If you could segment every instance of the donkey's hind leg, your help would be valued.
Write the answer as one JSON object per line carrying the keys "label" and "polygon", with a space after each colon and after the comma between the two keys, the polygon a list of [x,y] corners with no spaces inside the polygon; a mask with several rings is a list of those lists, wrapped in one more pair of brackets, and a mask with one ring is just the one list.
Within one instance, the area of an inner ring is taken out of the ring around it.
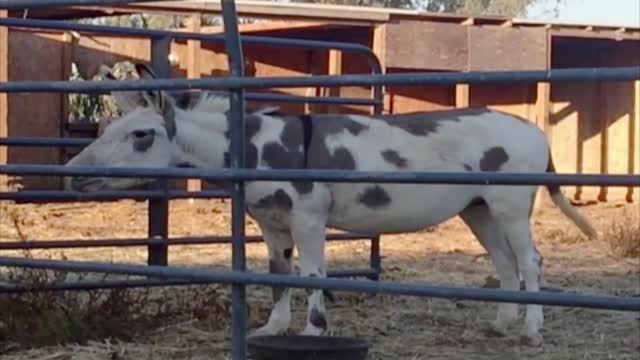
{"label": "donkey's hind leg", "polygon": [[[269,273],[276,274],[289,275],[292,271],[292,255],[294,244],[289,231],[273,229],[267,227],[261,226],[261,231],[269,252]],[[274,335],[284,333],[288,330],[291,320],[291,296],[290,289],[282,287],[272,287],[273,305],[268,322],[263,326],[255,331],[253,335]]]}
{"label": "donkey's hind leg", "polygon": [[[307,277],[317,277],[322,278],[326,277],[325,260],[325,241],[326,233],[324,217],[321,215],[312,215],[300,210],[293,219],[291,224],[293,237],[298,251],[299,258],[300,276]],[[317,336],[327,332],[329,327],[324,300],[324,291],[317,289],[308,289],[306,326],[300,335],[312,335]]]}
{"label": "donkey's hind leg", "polygon": [[[542,258],[536,249],[532,237],[530,222],[530,218],[533,199],[532,195],[536,188],[527,186],[502,186],[498,189],[492,189],[485,194],[485,199],[493,217],[500,226],[505,235],[507,240],[517,259],[517,266],[524,280],[526,291],[531,292],[536,292],[540,290]],[[543,326],[544,319],[542,306],[537,304],[527,304],[525,320],[521,333],[522,340],[531,345],[537,346],[542,344],[543,340],[540,330]]]}
{"label": "donkey's hind leg", "polygon": [[[496,269],[496,272],[500,281],[500,288],[506,290],[518,291],[519,287],[519,282],[518,269],[515,255],[510,247],[503,231],[493,217],[485,202],[479,204],[471,205],[461,212],[460,216],[489,254]],[[490,324],[492,332],[502,335],[506,335],[508,327],[517,319],[517,304],[511,303],[499,303],[496,318]]]}

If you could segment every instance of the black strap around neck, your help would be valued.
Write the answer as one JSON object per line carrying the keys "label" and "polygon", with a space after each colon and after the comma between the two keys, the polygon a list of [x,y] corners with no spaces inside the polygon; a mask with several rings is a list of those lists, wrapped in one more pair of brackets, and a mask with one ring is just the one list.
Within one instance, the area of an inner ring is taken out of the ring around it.
{"label": "black strap around neck", "polygon": [[[307,168],[308,164],[308,155],[312,137],[313,133],[312,116],[306,114],[298,117],[302,124],[303,148],[303,164],[302,169]],[[229,169],[230,165],[230,155],[227,150],[224,154],[224,167]]]}
{"label": "black strap around neck", "polygon": [[306,114],[299,117],[302,123],[303,141],[303,168],[307,169],[308,163],[308,155],[312,137],[313,133],[312,116]]}

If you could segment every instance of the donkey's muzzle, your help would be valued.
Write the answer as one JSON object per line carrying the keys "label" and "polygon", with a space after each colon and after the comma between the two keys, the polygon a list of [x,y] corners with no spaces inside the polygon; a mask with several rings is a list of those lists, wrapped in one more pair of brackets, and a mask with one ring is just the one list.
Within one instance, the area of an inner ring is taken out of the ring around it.
{"label": "donkey's muzzle", "polygon": [[92,177],[75,176],[77,177],[68,177],[64,179],[65,185],[65,189],[75,191],[83,191],[92,186],[93,185],[97,185],[103,181],[100,178]]}

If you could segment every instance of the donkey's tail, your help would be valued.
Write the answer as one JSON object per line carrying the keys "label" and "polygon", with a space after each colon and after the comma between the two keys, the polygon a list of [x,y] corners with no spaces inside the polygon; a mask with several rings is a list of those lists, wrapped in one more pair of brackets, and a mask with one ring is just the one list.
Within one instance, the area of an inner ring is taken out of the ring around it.
{"label": "donkey's tail", "polygon": [[[596,239],[598,235],[596,231],[585,217],[576,210],[576,209],[569,201],[560,190],[559,185],[546,185],[550,196],[554,204],[559,207],[565,216],[572,220],[585,235],[592,239]],[[546,173],[554,173],[556,172],[554,164],[551,156],[551,152],[549,152],[549,158]]]}

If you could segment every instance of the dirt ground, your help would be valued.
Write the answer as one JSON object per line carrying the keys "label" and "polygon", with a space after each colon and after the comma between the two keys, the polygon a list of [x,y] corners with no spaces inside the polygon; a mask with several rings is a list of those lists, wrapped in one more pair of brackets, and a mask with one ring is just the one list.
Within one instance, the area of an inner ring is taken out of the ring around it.
{"label": "dirt ground", "polygon": [[[513,334],[505,338],[491,336],[485,332],[486,322],[495,316],[495,304],[410,297],[370,296],[338,292],[334,303],[328,302],[329,320],[336,334],[361,337],[371,343],[369,360],[458,359],[637,359],[640,352],[640,315],[635,313],[556,307],[545,307],[544,346],[535,348],[520,345],[518,333],[522,319],[513,327]],[[577,229],[554,207],[544,203],[535,213],[533,223],[537,245],[544,258],[544,286],[590,294],[640,296],[640,259],[615,256],[605,240],[589,241],[580,236]],[[382,237],[383,281],[424,282],[446,285],[480,287],[485,285],[487,276],[494,275],[493,267],[483,250],[460,220],[453,219],[427,231]],[[0,348],[1,359],[228,359],[230,347],[227,316],[223,316],[205,326],[200,319],[174,319],[138,335],[135,340],[125,341],[110,339],[97,340],[84,344],[66,344],[28,349]],[[0,209],[0,241],[145,237],[147,229],[146,202],[121,201],[108,204],[71,204],[19,205],[4,203]],[[197,200],[192,203],[186,200],[172,202],[170,218],[170,236],[224,235],[230,233],[229,202]],[[170,263],[175,265],[228,268],[230,263],[230,245],[174,246],[170,251]],[[145,264],[147,248],[99,249],[32,251],[33,257],[43,257]],[[636,204],[600,204],[579,207],[603,234],[617,222],[625,220],[627,224],[640,221],[640,207]],[[368,261],[369,245],[366,241],[329,243],[326,251],[330,269],[365,267]],[[248,287],[251,327],[266,320],[271,302],[270,290],[262,287]],[[251,270],[266,271],[267,264],[264,244],[249,244],[247,248],[247,263]],[[305,309],[304,291],[294,291],[294,331],[302,329]],[[257,230],[253,222],[248,219],[247,234],[255,234]],[[173,291],[184,293],[193,289],[176,287]],[[22,255],[18,252],[3,251],[4,256]],[[220,296],[228,296],[228,289],[224,286]]]}

